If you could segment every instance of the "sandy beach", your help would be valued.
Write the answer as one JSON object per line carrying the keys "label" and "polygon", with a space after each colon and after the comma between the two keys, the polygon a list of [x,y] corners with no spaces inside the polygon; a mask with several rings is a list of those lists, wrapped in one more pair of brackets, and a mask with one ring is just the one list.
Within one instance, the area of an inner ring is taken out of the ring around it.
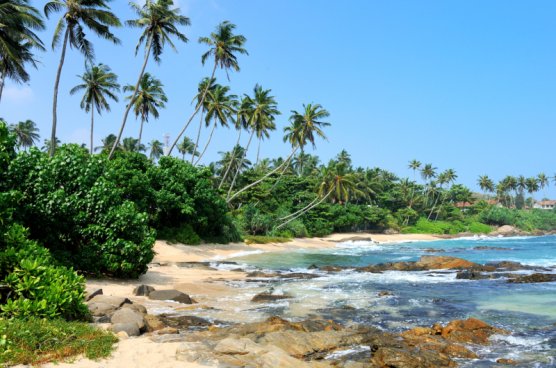
{"label": "sandy beach", "polygon": [[[213,308],[217,306],[233,313],[235,307],[233,301],[228,300],[230,295],[234,295],[234,289],[226,284],[226,280],[240,280],[246,277],[246,273],[238,270],[216,270],[205,264],[192,264],[190,268],[179,263],[221,261],[254,251],[271,252],[284,252],[301,249],[320,249],[336,247],[339,241],[371,240],[380,243],[391,243],[415,241],[428,241],[440,239],[432,235],[416,234],[355,234],[335,234],[323,238],[295,239],[288,243],[258,244],[247,245],[243,243],[221,245],[207,244],[200,246],[170,245],[162,241],[156,241],[155,248],[156,255],[147,272],[137,280],[87,279],[87,290],[103,289],[104,295],[127,297],[135,303],[143,304],[151,314],[157,314],[163,311],[182,311],[190,309]],[[50,364],[46,367],[151,367],[164,368],[169,367],[205,367],[207,366],[175,360],[175,352],[180,343],[176,342],[162,343],[153,342],[148,333],[140,337],[121,340],[110,358],[96,362],[86,359],[78,359],[70,363]],[[191,305],[151,300],[145,297],[134,296],[132,292],[135,287],[142,284],[153,286],[156,290],[173,289],[186,293],[196,300],[197,304]],[[242,318],[238,315],[237,322],[243,322]]]}

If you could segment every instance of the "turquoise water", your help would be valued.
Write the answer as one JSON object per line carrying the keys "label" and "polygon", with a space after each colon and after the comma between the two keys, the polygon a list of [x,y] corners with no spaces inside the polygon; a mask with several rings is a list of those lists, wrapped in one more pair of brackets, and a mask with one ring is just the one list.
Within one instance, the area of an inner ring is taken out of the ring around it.
{"label": "turquoise water", "polygon": [[[507,283],[505,279],[471,280],[457,280],[455,271],[434,271],[410,272],[388,271],[380,274],[362,273],[349,270],[329,274],[308,268],[313,265],[319,266],[330,265],[353,267],[386,262],[413,261],[424,255],[450,255],[482,264],[501,261],[512,261],[539,267],[540,272],[556,272],[556,236],[540,237],[492,238],[476,238],[395,244],[375,244],[371,242],[354,242],[340,243],[336,248],[323,250],[306,250],[288,253],[265,253],[249,255],[231,260],[250,266],[270,270],[313,272],[322,277],[310,280],[278,280],[259,285],[288,293],[294,296],[293,300],[265,306],[267,314],[279,314],[286,317],[301,318],[311,314],[316,314],[345,323],[369,324],[393,331],[400,331],[416,326],[426,326],[438,322],[444,323],[456,319],[475,317],[512,332],[512,336],[494,336],[492,346],[477,348],[483,360],[464,363],[471,366],[488,367],[499,357],[518,359],[526,366],[545,367],[556,367],[556,283],[518,284]],[[389,291],[393,296],[379,297],[378,291]],[[539,271],[518,271],[523,274]],[[255,287],[251,284],[244,287]]]}

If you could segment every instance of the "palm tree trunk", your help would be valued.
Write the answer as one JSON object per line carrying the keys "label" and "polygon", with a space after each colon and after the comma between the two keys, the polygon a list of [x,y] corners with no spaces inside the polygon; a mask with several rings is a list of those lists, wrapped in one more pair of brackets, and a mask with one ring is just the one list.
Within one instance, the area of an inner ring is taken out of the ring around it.
{"label": "palm tree trunk", "polygon": [[311,206],[320,199],[319,198],[318,196],[306,206],[303,208],[289,215],[288,215],[278,219],[281,220],[285,220],[293,216],[295,216],[299,213],[304,211]]}
{"label": "palm tree trunk", "polygon": [[[432,208],[428,216],[427,220],[431,220],[430,219],[435,208],[438,203],[438,199],[439,199],[441,195],[440,191],[436,199],[434,200]],[[442,189],[441,187],[440,189]]]}
{"label": "palm tree trunk", "polygon": [[250,188],[258,184],[274,173],[281,169],[284,165],[288,164],[291,159],[297,150],[298,147],[297,147],[293,149],[291,153],[285,161],[280,165],[263,176],[263,177],[248,185],[243,188],[227,199],[227,204],[241,193]]}
{"label": "palm tree trunk", "polygon": [[149,59],[152,46],[152,40],[150,40],[145,55],[144,62],[134,89],[133,95],[131,96],[130,101],[126,108],[120,130],[112,148],[107,159],[111,159],[119,143],[124,130],[127,119],[130,111],[132,107],[132,102],[136,98],[141,80],[144,74]]}
{"label": "palm tree trunk", "polygon": [[211,132],[207,141],[207,142],[204,147],[203,150],[195,163],[196,166],[200,161],[204,155],[210,143],[213,136],[215,130],[217,126],[217,122],[216,118],[215,118],[213,126],[211,130]]}
{"label": "palm tree trunk", "polygon": [[1,100],[5,83],[5,73],[2,73],[2,76],[0,78],[0,102]]}
{"label": "palm tree trunk", "polygon": [[304,211],[293,217],[292,217],[286,221],[276,227],[275,230],[276,230],[284,226],[290,222],[296,219],[312,209],[313,208],[319,205],[326,200],[333,191],[335,189],[331,189],[319,202],[310,207]]}
{"label": "palm tree trunk", "polygon": [[242,157],[235,173],[231,184],[227,194],[227,200],[229,199],[235,183],[239,173],[241,170],[244,161],[253,138],[255,131],[253,130],[248,141],[246,148],[243,153]]}
{"label": "palm tree trunk", "polygon": [[217,64],[215,63],[209,82],[203,93],[202,97],[201,95],[201,100],[190,117],[181,131],[176,138],[176,139],[168,151],[167,157],[168,156],[170,156],[172,151],[177,144],[182,135],[183,135],[203,104],[207,93],[208,91],[210,86],[210,82],[214,77],[217,66]]}
{"label": "palm tree trunk", "polygon": [[91,121],[90,140],[90,153],[92,156],[93,152],[93,145],[94,119],[94,107],[95,106],[91,107]]}
{"label": "palm tree trunk", "polygon": [[53,106],[53,116],[51,138],[51,142],[53,142],[51,145],[49,155],[50,153],[51,158],[54,154],[56,146],[55,142],[56,142],[57,115],[57,105],[59,84],[60,80],[66,52],[69,35],[69,29],[66,30],[63,43],[61,56],[58,68],[54,87]]}
{"label": "palm tree trunk", "polygon": [[204,112],[204,108],[202,111],[201,109],[201,116],[199,124],[198,133],[197,132],[196,142],[194,146],[193,153],[192,151],[191,163],[193,166],[195,155],[195,154],[197,151],[198,145],[199,147],[200,136],[202,128]]}
{"label": "palm tree trunk", "polygon": [[261,140],[259,140],[258,144],[257,153],[256,160],[256,164],[260,163],[259,162],[260,148],[261,144]]}
{"label": "palm tree trunk", "polygon": [[145,120],[141,119],[140,128],[138,139],[138,141],[137,146],[139,147],[141,143],[143,127],[144,123],[144,121]]}
{"label": "palm tree trunk", "polygon": [[235,158],[235,148],[239,145],[242,133],[242,129],[240,129],[239,132],[238,138],[235,146],[233,147],[230,162],[224,174],[218,187],[220,190],[224,182],[228,175],[233,163],[233,161]]}

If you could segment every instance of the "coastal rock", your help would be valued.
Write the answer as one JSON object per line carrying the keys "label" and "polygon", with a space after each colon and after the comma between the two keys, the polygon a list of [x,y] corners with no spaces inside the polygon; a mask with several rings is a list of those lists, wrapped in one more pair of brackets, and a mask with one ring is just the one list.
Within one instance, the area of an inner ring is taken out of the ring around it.
{"label": "coastal rock", "polygon": [[556,274],[552,274],[534,273],[534,274],[522,276],[517,276],[513,278],[508,280],[508,283],[534,283],[551,282],[555,282],[556,280]]}
{"label": "coastal rock", "polygon": [[456,276],[456,279],[462,279],[475,280],[488,279],[493,278],[493,275],[485,274],[479,271],[468,270],[465,270],[458,272]]}
{"label": "coastal rock", "polygon": [[267,273],[260,271],[254,271],[249,273],[245,276],[252,278],[273,278],[278,276],[280,274],[276,273]]}
{"label": "coastal rock", "polygon": [[133,295],[138,296],[149,296],[150,293],[156,290],[155,289],[155,288],[151,286],[142,284],[133,289]]}
{"label": "coastal rock", "polygon": [[125,308],[133,310],[143,315],[146,315],[147,313],[147,309],[142,304],[134,303],[132,304],[124,304],[122,307],[123,310]]}
{"label": "coastal rock", "polygon": [[377,295],[379,296],[377,297],[393,296],[394,294],[392,292],[388,291],[379,291]]}
{"label": "coastal rock", "polygon": [[175,328],[171,327],[165,327],[161,329],[157,331],[156,330],[156,334],[161,335],[172,335],[179,334],[179,330]]}
{"label": "coastal rock", "polygon": [[129,336],[139,336],[140,334],[140,330],[137,324],[135,323],[117,323],[112,325],[111,330],[116,334],[121,333],[119,332],[124,332]]}
{"label": "coastal rock", "polygon": [[514,365],[512,366],[518,365],[518,362],[512,359],[501,358],[496,360],[496,363],[506,365]]}
{"label": "coastal rock", "polygon": [[193,304],[193,302],[189,295],[176,290],[160,290],[156,291],[149,292],[148,298],[154,300],[169,300],[178,302],[184,304]]}
{"label": "coastal rock", "polygon": [[288,274],[283,274],[279,275],[279,278],[284,279],[302,279],[302,280],[318,278],[321,277],[321,276],[309,273],[286,273]]}
{"label": "coastal rock", "polygon": [[117,308],[110,304],[98,302],[88,302],[87,305],[90,312],[93,317],[103,317],[112,315],[116,310]]}
{"label": "coastal rock", "polygon": [[176,328],[180,330],[189,329],[193,327],[207,327],[213,324],[209,321],[200,317],[192,316],[168,315],[163,314],[157,317],[165,326]]}
{"label": "coastal rock", "polygon": [[251,300],[253,302],[267,302],[293,298],[289,295],[281,295],[273,294],[269,292],[264,292],[254,296]]}
{"label": "coastal rock", "polygon": [[213,351],[218,354],[229,354],[233,355],[240,354],[259,353],[264,350],[263,348],[252,340],[247,338],[225,338],[217,343]]}
{"label": "coastal rock", "polygon": [[102,295],[97,295],[88,302],[88,304],[97,303],[102,303],[111,305],[113,308],[117,309],[123,306],[123,304],[131,304],[131,301],[127,298],[114,296]]}
{"label": "coastal rock", "polygon": [[371,362],[373,366],[380,367],[413,368],[453,367],[457,367],[457,364],[447,356],[443,354],[437,354],[427,351],[408,351],[407,349],[403,349],[391,347],[385,347],[377,350],[373,355]]}
{"label": "coastal rock", "polygon": [[166,326],[157,316],[153,315],[145,315],[144,317],[145,327],[147,332],[152,332],[160,330],[166,327]]}
{"label": "coastal rock", "polygon": [[91,300],[93,298],[99,295],[103,295],[103,290],[98,288],[96,289],[94,289],[86,290],[85,297],[85,301],[87,302]]}
{"label": "coastal rock", "polygon": [[475,263],[459,258],[447,256],[422,256],[415,264],[415,266],[424,268],[425,269],[461,269],[474,267],[479,265]]}
{"label": "coastal rock", "polygon": [[521,231],[514,227],[509,225],[502,225],[504,226],[500,226],[496,231],[497,234],[504,235],[513,235],[521,233]]}
{"label": "coastal rock", "polygon": [[112,315],[111,319],[111,323],[116,324],[122,324],[126,325],[131,323],[135,323],[140,330],[145,327],[145,323],[144,318],[142,314],[136,311],[129,308],[123,308],[118,310]]}
{"label": "coastal rock", "polygon": [[441,334],[442,337],[448,340],[461,343],[470,343],[486,345],[490,336],[494,334],[506,334],[509,332],[491,326],[484,322],[474,318],[470,318],[466,320],[455,320],[450,322],[442,329]]}

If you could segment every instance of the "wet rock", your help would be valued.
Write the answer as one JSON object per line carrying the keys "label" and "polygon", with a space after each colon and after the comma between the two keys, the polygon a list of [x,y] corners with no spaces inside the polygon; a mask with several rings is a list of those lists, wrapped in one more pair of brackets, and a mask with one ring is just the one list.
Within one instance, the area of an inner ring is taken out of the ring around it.
{"label": "wet rock", "polygon": [[461,269],[479,266],[475,263],[460,258],[445,256],[422,256],[415,264],[415,266],[424,268],[425,269]]}
{"label": "wet rock", "polygon": [[184,304],[193,304],[193,302],[189,295],[176,290],[160,290],[156,291],[152,291],[149,295],[149,299],[156,300],[169,300],[178,302]]}
{"label": "wet rock", "polygon": [[134,303],[132,304],[124,304],[122,307],[123,310],[125,308],[133,310],[143,315],[146,315],[147,313],[147,309],[142,304]]}
{"label": "wet rock", "polygon": [[163,314],[157,317],[164,325],[182,330],[189,329],[193,327],[207,327],[213,324],[209,321],[199,317],[194,316],[190,316],[168,315]]}
{"label": "wet rock", "polygon": [[103,295],[103,290],[101,289],[89,289],[91,290],[87,290],[85,294],[85,301],[87,302],[99,295]]}
{"label": "wet rock", "polygon": [[152,332],[160,330],[166,327],[166,326],[162,321],[161,319],[154,315],[147,315],[145,316],[144,317],[145,327],[147,332]]}
{"label": "wet rock", "polygon": [[442,329],[441,334],[442,337],[448,340],[461,343],[488,344],[489,337],[494,334],[506,334],[509,332],[491,326],[484,322],[474,318],[470,318],[466,320],[456,320],[449,323]]}
{"label": "wet rock", "polygon": [[129,308],[123,308],[118,310],[112,315],[111,319],[111,323],[116,324],[121,324],[126,325],[131,323],[135,323],[140,330],[145,328],[145,323],[144,318],[142,314],[136,311]]}
{"label": "wet rock", "polygon": [[550,274],[534,273],[536,274],[521,276],[517,276],[513,278],[508,280],[509,283],[534,283],[551,282],[555,282],[556,280],[556,274]]}
{"label": "wet rock", "polygon": [[377,297],[393,296],[394,294],[392,292],[388,291],[379,291],[377,295],[379,296]]}
{"label": "wet rock", "polygon": [[323,266],[319,267],[319,270],[326,272],[339,272],[345,269],[345,268],[338,266]]}
{"label": "wet rock", "polygon": [[424,252],[431,253],[441,253],[446,251],[443,249],[436,249],[432,248],[431,248],[424,249]]}
{"label": "wet rock", "polygon": [[210,266],[210,262],[176,262],[175,265],[181,268],[190,268],[197,269],[210,270],[214,270],[216,269]]}
{"label": "wet rock", "polygon": [[112,325],[111,329],[113,332],[117,334],[121,332],[125,332],[128,336],[139,336],[140,334],[140,330],[136,323],[117,323]]}
{"label": "wet rock", "polygon": [[511,248],[498,247],[484,246],[476,246],[478,247],[474,247],[473,250],[511,250]]}
{"label": "wet rock", "polygon": [[260,271],[253,271],[255,272],[251,272],[246,275],[247,277],[256,278],[273,278],[279,276],[279,274],[275,273],[267,273]]}
{"label": "wet rock", "polygon": [[445,367],[455,367],[458,365],[446,355],[434,354],[428,351],[413,351],[404,349],[389,347],[379,348],[374,354],[371,361],[373,366],[380,367],[411,368],[422,368]]}
{"label": "wet rock", "polygon": [[269,292],[264,292],[254,296],[251,300],[253,302],[267,302],[280,300],[289,299],[293,297],[289,295],[281,295],[273,294]]}
{"label": "wet rock", "polygon": [[491,275],[485,274],[479,271],[468,270],[464,270],[457,273],[456,278],[459,279],[477,280],[493,278],[493,275]]}
{"label": "wet rock", "polygon": [[496,360],[496,363],[506,365],[514,365],[512,366],[518,365],[518,362],[512,359],[502,358]]}
{"label": "wet rock", "polygon": [[301,279],[305,280],[308,279],[312,279],[321,277],[321,276],[309,273],[286,273],[288,274],[283,274],[279,275],[279,278],[284,279]]}
{"label": "wet rock", "polygon": [[133,295],[138,296],[147,296],[153,291],[155,291],[155,288],[151,286],[142,284],[133,289]]}

